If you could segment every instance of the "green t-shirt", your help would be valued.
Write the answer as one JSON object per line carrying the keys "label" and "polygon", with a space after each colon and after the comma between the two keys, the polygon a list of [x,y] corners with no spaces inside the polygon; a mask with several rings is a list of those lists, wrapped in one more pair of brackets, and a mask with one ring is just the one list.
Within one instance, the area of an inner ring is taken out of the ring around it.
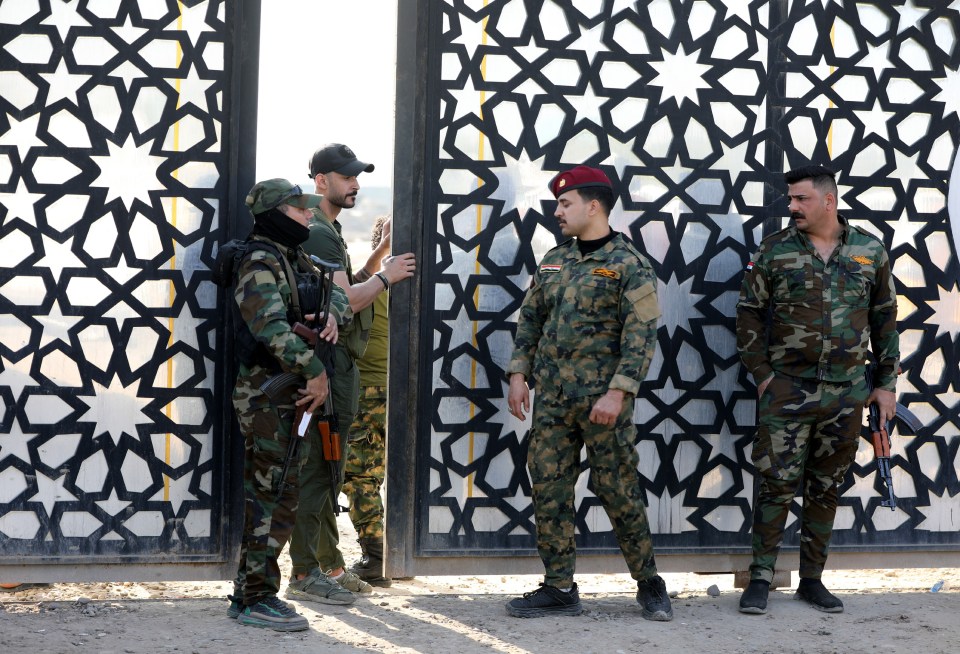
{"label": "green t-shirt", "polygon": [[[331,221],[318,209],[314,209],[310,227],[309,239],[304,243],[303,248],[307,253],[328,262],[339,264],[347,275],[350,285],[354,284],[351,263],[346,244],[342,236],[340,222]],[[338,344],[342,344],[353,359],[357,360],[363,356],[373,317],[372,305],[354,314],[353,322],[340,329]]]}
{"label": "green t-shirt", "polygon": [[388,311],[388,292],[378,294],[373,304],[374,310],[374,316],[365,353],[357,362],[360,373],[360,383],[361,387],[376,386],[386,386],[388,367],[388,334],[389,330]]}

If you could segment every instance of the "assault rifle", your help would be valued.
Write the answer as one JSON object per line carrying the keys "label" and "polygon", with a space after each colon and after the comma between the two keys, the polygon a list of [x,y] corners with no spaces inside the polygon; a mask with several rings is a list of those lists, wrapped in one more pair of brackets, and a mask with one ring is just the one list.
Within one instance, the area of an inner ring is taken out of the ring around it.
{"label": "assault rifle", "polygon": [[[316,356],[320,356],[321,348],[329,342],[319,338],[319,334],[326,325],[331,300],[334,272],[340,267],[336,264],[325,262],[315,257],[310,258],[320,267],[321,279],[317,310],[314,316],[314,328],[297,321],[291,330],[315,349]],[[294,430],[289,440],[278,484],[276,498],[278,502],[287,487],[286,480],[291,464],[298,459],[299,446],[309,427],[313,414],[306,411],[307,404],[296,407],[293,424]],[[265,393],[273,405],[278,406],[296,399],[296,391],[304,386],[304,380],[301,375],[290,372],[284,372],[270,377],[261,385],[260,390]],[[331,358],[331,365],[324,363],[327,370],[328,382],[333,373]],[[330,395],[332,388],[328,386],[327,402],[332,402]],[[336,447],[339,452],[339,439]]]}
{"label": "assault rifle", "polygon": [[[323,415],[318,419],[318,428],[321,438],[323,459],[329,463],[332,488],[337,489],[340,484],[340,463],[342,456],[338,421],[333,400],[332,380],[334,375],[334,362],[335,344],[318,338],[315,343],[315,353],[327,369],[328,393],[324,403]],[[320,316],[320,311],[318,306],[317,325],[321,326],[326,324],[326,317],[331,301],[333,281],[333,273],[340,268],[339,265],[324,261],[311,254],[310,260],[324,272],[324,288],[323,296],[325,303],[322,323]],[[335,516],[340,514],[339,500],[334,496],[332,500]]]}
{"label": "assault rifle", "polygon": [[[893,421],[881,421],[879,408],[875,402],[868,406],[868,423],[879,474],[886,490],[886,497],[881,500],[881,506],[890,508],[893,512],[896,508],[896,498],[893,487],[892,472],[890,462],[890,437]],[[916,416],[904,406],[897,401],[895,409],[895,420],[908,429],[910,433],[917,434],[922,426]],[[872,376],[868,368],[867,378],[868,386],[872,391]]]}
{"label": "assault rifle", "polygon": [[[294,432],[290,435],[282,469],[277,484],[276,501],[280,500],[287,487],[286,480],[291,463],[297,460],[300,443],[306,433],[313,415],[306,411],[306,404],[296,408],[293,424]],[[299,388],[303,387],[303,378],[298,374],[287,372],[270,377],[260,386],[260,390],[266,394],[272,404],[276,406],[289,402]]]}

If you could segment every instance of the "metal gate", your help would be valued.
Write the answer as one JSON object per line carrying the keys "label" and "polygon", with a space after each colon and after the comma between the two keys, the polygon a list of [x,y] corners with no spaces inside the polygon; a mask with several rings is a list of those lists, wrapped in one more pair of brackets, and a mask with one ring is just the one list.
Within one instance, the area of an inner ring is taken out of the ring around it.
{"label": "metal gate", "polygon": [[[769,0],[437,0],[409,0],[400,9],[396,168],[396,248],[416,250],[423,265],[419,284],[392,291],[393,313],[412,306],[410,322],[392,320],[387,535],[392,573],[540,571],[525,460],[527,425],[507,413],[504,367],[509,359],[518,309],[537,261],[560,238],[546,184],[556,171],[581,163],[602,167],[621,189],[611,224],[631,237],[657,269],[662,316],[655,359],[635,405],[640,466],[661,569],[700,571],[746,569],[754,480],[750,451],[755,422],[755,390],[738,361],[733,328],[741,272],[763,234],[781,228],[786,211],[781,171],[809,161],[828,163],[840,171],[841,213],[881,236],[892,254],[899,293],[903,369],[898,396],[925,424],[921,434],[893,436],[894,479],[901,502],[895,513],[881,507],[872,454],[865,441],[844,485],[834,533],[832,565],[898,566],[958,562],[960,386],[959,202],[947,213],[948,181],[960,134],[960,12],[957,3]],[[581,570],[624,570],[609,523],[589,486],[585,467],[578,484],[578,544]],[[797,545],[797,503],[788,525],[786,551]]]}

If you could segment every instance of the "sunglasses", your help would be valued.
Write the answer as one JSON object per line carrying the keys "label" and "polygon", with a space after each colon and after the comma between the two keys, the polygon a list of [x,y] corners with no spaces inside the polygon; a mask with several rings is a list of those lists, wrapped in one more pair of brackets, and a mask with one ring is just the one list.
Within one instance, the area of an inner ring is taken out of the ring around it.
{"label": "sunglasses", "polygon": [[268,208],[275,208],[283,204],[292,197],[296,197],[302,195],[303,191],[299,185],[294,185],[290,190],[285,193],[274,203]]}

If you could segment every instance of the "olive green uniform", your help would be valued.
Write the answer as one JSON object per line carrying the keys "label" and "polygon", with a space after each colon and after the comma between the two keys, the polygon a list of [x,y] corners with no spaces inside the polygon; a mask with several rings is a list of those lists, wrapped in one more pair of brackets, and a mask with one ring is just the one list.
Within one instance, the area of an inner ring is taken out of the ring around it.
{"label": "olive green uniform", "polygon": [[758,426],[752,457],[761,481],[754,513],[752,579],[771,581],[788,514],[799,484],[803,485],[803,503],[800,538],[800,577],[818,579],[825,565],[837,506],[837,490],[856,454],[868,391],[865,371],[871,351],[876,362],[872,385],[894,392],[899,358],[896,293],[888,255],[879,239],[839,218],[843,229],[837,248],[825,262],[807,236],[792,226],[764,239],[748,268],[742,284],[737,315],[737,344],[743,362],[758,384],[772,379],[759,401]]}

